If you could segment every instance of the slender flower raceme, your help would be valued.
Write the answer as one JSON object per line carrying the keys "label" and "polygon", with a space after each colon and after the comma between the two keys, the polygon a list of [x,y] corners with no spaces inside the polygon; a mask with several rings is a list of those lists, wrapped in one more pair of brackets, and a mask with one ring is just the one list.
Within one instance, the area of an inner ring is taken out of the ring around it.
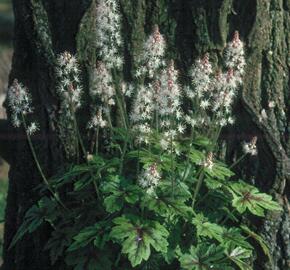
{"label": "slender flower raceme", "polygon": [[113,85],[113,81],[111,73],[108,70],[103,62],[98,62],[94,74],[93,86],[91,87],[90,92],[92,99],[95,104],[92,108],[92,113],[93,115],[91,120],[89,123],[88,127],[93,129],[98,128],[103,128],[108,126],[108,122],[110,122],[110,108],[115,105],[115,89]]}
{"label": "slender flower raceme", "polygon": [[93,87],[90,89],[91,91],[90,93],[94,100],[100,100],[103,106],[109,107],[115,105],[115,90],[113,86],[112,78],[111,74],[107,69],[104,63],[100,62],[98,62],[96,67],[94,79],[93,83]]}
{"label": "slender flower raceme", "polygon": [[144,46],[143,53],[138,61],[139,67],[137,70],[136,75],[138,77],[143,75],[147,75],[150,77],[148,78],[153,78],[156,73],[160,68],[164,67],[165,64],[163,59],[165,54],[166,44],[164,37],[160,34],[158,26],[155,26],[153,33],[149,36],[148,40],[145,42]]}
{"label": "slender flower raceme", "polygon": [[185,129],[180,120],[182,115],[180,103],[181,91],[178,82],[178,73],[174,66],[174,62],[172,60],[168,67],[161,72],[159,79],[150,84],[146,87],[144,86],[140,87],[139,91],[136,96],[133,106],[133,110],[131,114],[131,119],[136,128],[139,132],[139,138],[141,135],[141,141],[146,141],[146,137],[150,134],[153,129],[160,129],[164,134],[166,138],[173,138],[179,133],[183,133]]}
{"label": "slender flower raceme", "polygon": [[235,80],[232,69],[229,69],[227,73],[223,74],[219,71],[215,78],[213,83],[212,100],[213,100],[212,109],[213,113],[214,111],[216,124],[222,127],[228,124],[233,124],[234,121],[232,116],[232,106],[234,102],[236,95],[236,90],[237,84],[236,86]]}
{"label": "slender flower raceme", "polygon": [[108,68],[119,68],[123,65],[123,60],[120,56],[119,53],[122,47],[121,28],[121,18],[119,12],[119,8],[116,0],[100,0],[97,9],[97,15],[96,24],[97,22],[96,42],[98,50],[100,60],[102,60]]}
{"label": "slender flower raceme", "polygon": [[57,60],[57,64],[56,71],[58,81],[57,90],[62,100],[64,106],[68,108],[71,113],[75,113],[77,109],[81,106],[81,97],[82,89],[80,83],[80,73],[77,61],[75,57],[68,52],[64,52],[58,56]]}
{"label": "slender flower raceme", "polygon": [[212,73],[213,73],[212,66],[209,60],[209,56],[207,53],[203,58],[197,59],[194,64],[191,71],[192,84],[193,88],[189,87],[185,88],[185,92],[187,96],[191,101],[194,105],[194,111],[190,111],[185,120],[186,120],[187,124],[192,127],[196,126],[203,127],[207,122],[207,113],[211,110],[213,101],[212,100],[212,94],[213,96],[212,88],[213,84]]}
{"label": "slender flower raceme", "polygon": [[227,44],[227,46],[225,54],[225,63],[228,68],[234,70],[234,76],[239,84],[242,82],[242,76],[244,73],[244,69],[246,64],[245,61],[244,45],[242,41],[240,40],[238,31],[235,31],[234,36],[232,41]]}
{"label": "slender flower raceme", "polygon": [[[232,116],[232,107],[237,94],[237,90],[242,81],[242,77],[245,65],[244,52],[243,44],[239,38],[238,32],[235,32],[233,40],[227,44],[225,56],[225,62],[227,69],[224,73],[220,69],[215,76],[213,76],[212,67],[209,61],[208,54],[202,59],[197,60],[192,70],[193,89],[187,88],[186,93],[189,98],[194,101],[195,107],[199,108],[200,112],[194,112],[200,116],[198,117],[192,113],[187,116],[186,122],[192,126],[192,122],[196,123],[201,126],[205,124],[207,128],[213,124],[222,127],[235,122]],[[202,114],[203,111],[203,117],[199,118]]]}
{"label": "slender flower raceme", "polygon": [[109,121],[105,120],[104,115],[105,108],[101,107],[99,107],[97,111],[89,123],[89,128],[95,129],[96,128],[104,128],[108,126],[108,122]]}
{"label": "slender flower raceme", "polygon": [[58,125],[61,139],[63,143],[67,156],[75,156],[78,152],[78,129],[76,119],[76,111],[80,108],[81,104],[81,100],[82,88],[80,82],[80,73],[77,61],[75,57],[68,52],[65,52],[57,56],[56,77],[57,75],[57,91],[61,100],[59,114]]}
{"label": "slender flower raceme", "polygon": [[151,133],[152,129],[150,125],[152,121],[154,109],[153,96],[154,92],[150,91],[150,87],[142,86],[139,89],[138,93],[136,95],[133,105],[133,109],[130,115],[131,120],[133,124],[133,128],[138,134],[138,141],[141,142],[148,142],[148,135]]}
{"label": "slender flower raceme", "polygon": [[175,69],[173,60],[171,61],[166,69],[162,71],[160,78],[160,88],[158,92],[156,92],[156,106],[155,110],[159,118],[161,130],[164,132],[165,137],[171,140],[175,138],[177,134],[181,134],[184,132],[185,128],[181,120],[182,116],[181,105],[181,90],[178,83],[178,71]]}
{"label": "slender flower raceme", "polygon": [[212,66],[209,60],[209,55],[207,54],[201,59],[197,59],[193,67],[191,74],[194,91],[188,90],[187,94],[189,98],[193,98],[197,96],[200,98],[205,96],[205,92],[206,94],[210,89],[211,84]]}
{"label": "slender flower raceme", "polygon": [[227,68],[228,68],[227,72],[216,77],[214,84],[214,103],[213,110],[218,117],[217,122],[220,126],[224,126],[233,123],[233,118],[231,117],[232,111],[232,106],[235,99],[236,93],[239,86],[242,82],[242,77],[244,73],[245,63],[244,51],[244,47],[243,43],[239,38],[239,34],[236,30],[232,41],[228,43],[225,52],[225,63]]}
{"label": "slender flower raceme", "polygon": [[31,96],[26,87],[20,83],[19,83],[17,79],[15,79],[10,87],[9,87],[7,95],[8,103],[12,113],[12,123],[14,127],[20,127],[22,120],[22,115],[25,115],[33,112]]}
{"label": "slender flower raceme", "polygon": [[138,180],[139,184],[141,187],[146,189],[147,191],[147,193],[152,194],[158,185],[161,178],[160,174],[158,171],[157,164],[154,163],[143,171],[144,172],[140,175]]}
{"label": "slender flower raceme", "polygon": [[161,117],[170,117],[174,116],[174,118],[179,119],[181,118],[181,112],[180,103],[181,91],[178,82],[178,71],[175,69],[173,60],[171,61],[167,68],[161,73],[160,80],[160,90],[156,93],[157,105],[156,109],[160,112]]}

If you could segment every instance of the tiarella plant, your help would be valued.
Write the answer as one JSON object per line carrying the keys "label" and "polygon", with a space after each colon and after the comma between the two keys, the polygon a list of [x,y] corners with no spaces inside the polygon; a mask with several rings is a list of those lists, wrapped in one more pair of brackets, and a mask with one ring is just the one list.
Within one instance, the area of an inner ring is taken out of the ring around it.
{"label": "tiarella plant", "polygon": [[15,80],[7,93],[15,127],[24,126],[34,158],[44,180],[43,197],[27,212],[23,223],[11,243],[11,247],[27,233],[34,232],[43,222],[51,225],[52,233],[44,248],[49,251],[52,264],[65,263],[69,269],[158,269],[235,269],[250,270],[256,253],[252,244],[255,239],[271,260],[266,242],[245,224],[249,215],[263,216],[266,210],[280,210],[279,206],[269,195],[262,193],[256,188],[237,178],[231,168],[248,155],[257,155],[256,137],[242,145],[244,154],[231,165],[227,165],[217,158],[219,150],[218,139],[222,127],[233,123],[232,107],[242,81],[245,65],[243,44],[236,31],[232,41],[227,44],[223,66],[214,69],[207,54],[196,61],[189,73],[192,79],[191,85],[182,85],[174,60],[165,59],[166,42],[157,25],[144,44],[143,53],[137,59],[136,79],[131,82],[121,82],[119,74],[123,61],[121,55],[121,20],[116,2],[112,0],[101,0],[97,9],[97,45],[98,51],[96,67],[92,74],[93,84],[88,92],[93,103],[91,107],[91,118],[87,125],[93,135],[90,143],[84,144],[77,123],[77,114],[83,96],[77,57],[65,52],[57,57],[55,73],[61,109],[59,113],[59,135],[68,158],[75,157],[76,163],[71,165],[67,172],[47,180],[42,170],[30,137],[39,129],[36,123],[27,124],[28,113],[32,113],[30,96],[27,89]]}

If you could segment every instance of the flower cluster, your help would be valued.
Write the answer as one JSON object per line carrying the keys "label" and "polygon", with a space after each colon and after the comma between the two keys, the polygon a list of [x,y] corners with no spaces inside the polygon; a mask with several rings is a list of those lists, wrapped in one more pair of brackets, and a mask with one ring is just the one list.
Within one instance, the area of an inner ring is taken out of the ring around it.
{"label": "flower cluster", "polygon": [[150,91],[150,88],[143,85],[139,88],[133,104],[133,109],[130,116],[132,121],[134,125],[134,129],[139,132],[139,136],[138,141],[143,142],[141,141],[147,142],[147,137],[151,132],[151,127],[150,125],[152,117],[154,110],[153,97],[153,93],[154,92]]}
{"label": "flower cluster", "polygon": [[171,118],[173,117],[177,119],[181,119],[181,112],[180,103],[181,91],[178,82],[178,71],[175,69],[173,61],[171,61],[167,68],[162,71],[158,85],[155,88],[156,102],[157,100],[156,109],[158,110],[161,117]]}
{"label": "flower cluster", "polygon": [[94,77],[93,85],[91,89],[90,88],[90,93],[94,100],[100,100],[104,106],[109,107],[115,105],[115,89],[113,86],[112,78],[111,74],[107,69],[104,63],[102,62],[98,62],[95,70]]}
{"label": "flower cluster", "polygon": [[92,129],[99,128],[103,128],[107,127],[108,123],[108,121],[104,119],[104,114],[107,114],[107,116],[109,112],[105,108],[100,106],[94,114],[90,121],[88,125],[88,127]]}
{"label": "flower cluster", "polygon": [[115,89],[113,86],[113,82],[111,73],[108,70],[103,62],[98,62],[94,74],[93,85],[90,90],[90,93],[93,100],[94,104],[92,112],[93,116],[88,126],[90,128],[98,128],[98,127],[102,128],[107,127],[108,121],[104,119],[109,117],[110,107],[115,105]]}
{"label": "flower cluster", "polygon": [[22,120],[22,115],[25,115],[29,113],[32,113],[33,109],[31,104],[32,102],[30,94],[25,86],[20,83],[19,83],[17,79],[15,79],[10,87],[9,87],[7,95],[8,103],[12,113],[11,118],[12,116],[12,123],[14,127],[20,127]]}
{"label": "flower cluster", "polygon": [[171,61],[167,68],[162,71],[160,78],[160,86],[159,91],[156,92],[156,107],[157,115],[159,127],[158,127],[164,134],[162,141],[162,146],[164,150],[168,149],[170,145],[173,146],[172,142],[178,134],[183,134],[185,130],[185,127],[182,122],[181,99],[181,90],[178,83],[178,71],[175,69],[173,60]]}
{"label": "flower cluster", "polygon": [[121,92],[123,95],[124,96],[129,98],[132,97],[134,90],[134,86],[132,84],[128,84],[124,82],[122,82],[121,85]]}
{"label": "flower cluster", "polygon": [[138,181],[140,186],[143,188],[147,189],[147,193],[150,194],[154,193],[155,188],[157,187],[161,178],[161,177],[158,171],[157,165],[158,164],[154,163],[143,171],[143,172],[139,177]]}
{"label": "flower cluster", "polygon": [[82,89],[80,85],[80,73],[77,61],[77,59],[68,52],[65,52],[57,56],[57,62],[56,73],[58,81],[57,90],[62,100],[63,104],[67,109],[73,113],[81,106],[81,97]]}
{"label": "flower cluster", "polygon": [[35,122],[31,122],[29,126],[28,125],[26,132],[27,130],[28,135],[30,135],[30,136],[34,134],[35,132],[39,131],[39,127],[37,123]]}
{"label": "flower cluster", "polygon": [[134,129],[138,131],[139,136],[138,141],[141,142],[148,142],[148,135],[155,129],[164,133],[162,144],[165,149],[169,144],[168,140],[172,140],[178,133],[183,133],[185,129],[180,120],[182,115],[180,106],[181,90],[178,81],[178,73],[174,66],[174,62],[172,60],[166,68],[164,58],[166,45],[164,37],[160,34],[158,26],[155,26],[153,33],[149,37],[144,46],[144,52],[139,60],[139,67],[137,70],[137,76],[144,75],[149,77],[148,83],[140,86],[135,96],[131,117]]}
{"label": "flower cluster", "polygon": [[197,59],[192,69],[191,75],[192,79],[193,86],[195,91],[187,91],[187,94],[189,98],[193,98],[197,95],[200,98],[204,97],[206,93],[210,90],[211,83],[212,67],[211,63],[209,61],[209,55],[207,54],[201,59]]}
{"label": "flower cluster", "polygon": [[121,18],[119,12],[119,8],[116,0],[100,0],[97,9],[97,17],[96,22],[97,24],[96,41],[97,46],[100,59],[105,63],[108,68],[120,68],[123,63],[123,59],[120,57],[119,52],[122,46],[121,29]]}
{"label": "flower cluster", "polygon": [[81,104],[81,99],[82,89],[80,81],[80,73],[77,61],[75,57],[68,52],[65,52],[57,56],[56,74],[57,82],[57,91],[59,95],[61,103],[60,102],[59,118],[57,122],[59,130],[60,139],[62,140],[65,151],[68,157],[72,157],[76,155],[78,147],[78,141],[76,121],[76,111],[80,108]]}
{"label": "flower cluster", "polygon": [[31,136],[32,135],[39,130],[39,125],[35,122],[31,122],[28,126],[26,120],[26,115],[33,112],[33,109],[31,104],[32,102],[31,96],[26,87],[20,83],[19,83],[17,79],[15,79],[12,84],[9,88],[7,94],[8,104],[11,109],[11,113],[12,123],[14,127],[20,127],[22,123],[23,123],[27,133],[27,135]]}
{"label": "flower cluster", "polygon": [[236,80],[240,83],[242,82],[242,75],[244,74],[244,70],[246,63],[245,64],[244,49],[244,45],[242,41],[240,40],[238,31],[235,31],[233,40],[228,44],[225,55],[225,63],[228,68],[233,70],[235,71],[235,75]]}
{"label": "flower cluster", "polygon": [[140,141],[147,141],[147,137],[154,128],[165,133],[163,134],[167,139],[171,139],[179,133],[183,133],[185,127],[182,125],[180,120],[182,115],[180,104],[181,91],[178,82],[178,73],[174,66],[174,62],[172,60],[167,68],[161,71],[159,76],[160,78],[151,83],[146,86],[141,86],[136,96],[133,106],[133,110],[131,114],[131,121],[135,124],[134,128],[138,130],[140,139]]}
{"label": "flower cluster", "polygon": [[139,67],[136,72],[136,77],[139,77],[143,75],[147,75],[150,77],[148,78],[153,78],[156,73],[160,68],[165,66],[165,63],[163,58],[165,54],[166,44],[164,37],[160,34],[158,26],[155,26],[153,33],[149,36],[148,40],[145,42],[144,46],[143,53],[138,61]]}
{"label": "flower cluster", "polygon": [[233,40],[227,44],[225,56],[225,64],[227,68],[226,73],[219,70],[214,77],[212,67],[207,54],[204,58],[196,60],[191,74],[194,91],[190,87],[186,91],[187,96],[197,105],[200,110],[197,112],[198,116],[191,112],[187,117],[186,120],[191,126],[198,124],[201,126],[205,125],[209,126],[213,124],[222,127],[228,124],[233,124],[234,120],[232,116],[232,106],[235,99],[237,87],[242,83],[242,76],[244,72],[245,62],[243,44],[239,38],[238,32],[235,32]]}
{"label": "flower cluster", "polygon": [[195,110],[197,110],[195,114],[191,109],[185,119],[188,125],[192,127],[199,126],[203,126],[207,123],[208,119],[207,114],[212,104],[213,94],[213,88],[212,90],[213,82],[212,77],[213,71],[212,66],[209,60],[209,55],[207,54],[202,58],[196,60],[191,71],[192,84],[193,88],[189,87],[185,88],[185,93],[190,100],[194,101]]}
{"label": "flower cluster", "polygon": [[210,170],[212,170],[212,169],[214,165],[213,159],[214,157],[212,152],[211,152],[207,155],[206,159],[202,164],[204,167]]}
{"label": "flower cluster", "polygon": [[216,116],[218,126],[219,125],[222,127],[228,124],[233,124],[234,122],[232,116],[232,106],[235,99],[237,86],[236,82],[236,78],[234,77],[233,70],[231,69],[227,71],[228,72],[223,74],[220,72],[217,74],[214,80],[214,87],[212,97],[212,110]]}
{"label": "flower cluster", "polygon": [[243,150],[245,154],[249,154],[253,156],[256,156],[258,152],[257,151],[257,145],[256,147],[257,140],[257,136],[254,136],[251,141],[247,143],[248,142],[244,142],[242,146],[243,146]]}

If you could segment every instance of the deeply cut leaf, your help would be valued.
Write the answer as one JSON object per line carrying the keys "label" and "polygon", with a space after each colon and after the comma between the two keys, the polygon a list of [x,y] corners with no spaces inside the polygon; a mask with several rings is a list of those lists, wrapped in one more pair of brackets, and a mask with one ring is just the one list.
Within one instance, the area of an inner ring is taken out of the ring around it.
{"label": "deeply cut leaf", "polygon": [[127,217],[123,216],[118,218],[114,219],[116,226],[112,228],[111,234],[111,238],[119,242],[122,246],[122,253],[127,254],[128,258],[132,265],[134,267],[138,265],[143,261],[148,260],[151,253],[151,246],[158,252],[166,252],[168,244],[167,239],[169,234],[165,227],[159,223],[155,221],[141,221],[138,217],[134,216]]}
{"label": "deeply cut leaf", "polygon": [[233,200],[232,203],[239,213],[244,213],[247,209],[253,214],[259,216],[264,216],[264,209],[275,211],[280,211],[281,209],[280,205],[277,202],[273,201],[270,195],[264,193],[260,193],[256,187],[252,186],[241,181],[230,184],[230,190],[233,196]]}

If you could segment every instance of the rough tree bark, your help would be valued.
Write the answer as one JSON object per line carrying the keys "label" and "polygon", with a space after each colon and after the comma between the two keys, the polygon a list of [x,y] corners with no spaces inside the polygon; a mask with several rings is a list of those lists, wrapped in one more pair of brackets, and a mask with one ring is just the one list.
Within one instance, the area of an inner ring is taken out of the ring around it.
{"label": "rough tree bark", "polygon": [[[194,58],[206,52],[210,53],[213,61],[218,61],[227,38],[237,29],[247,46],[247,67],[244,86],[236,107],[237,125],[223,133],[228,142],[227,159],[233,159],[239,150],[239,141],[258,135],[259,156],[255,159],[245,161],[238,173],[265,191],[272,193],[284,208],[284,212],[273,215],[268,215],[264,221],[257,224],[257,229],[266,237],[274,257],[275,269],[288,269],[290,262],[289,237],[289,207],[287,199],[289,192],[290,163],[289,158],[290,149],[289,132],[289,84],[290,14],[290,0],[125,0],[121,0],[121,11],[124,17],[125,54],[125,66],[124,77],[130,80],[135,57],[142,48],[141,44],[146,34],[150,32],[154,24],[158,24],[168,40],[170,56],[176,59],[180,68],[184,70],[192,64]],[[34,100],[35,114],[42,127],[39,135],[34,139],[41,162],[48,176],[53,175],[65,158],[54,131],[53,115],[58,106],[49,57],[37,41],[35,18],[30,0],[14,0],[15,28],[13,68],[10,77],[10,82],[15,78],[27,85],[32,93]],[[9,249],[10,242],[21,222],[26,209],[39,198],[34,188],[40,180],[22,130],[11,131],[9,150],[6,144],[3,151],[11,166],[9,177],[10,181],[7,205],[3,270],[32,270],[57,269],[50,266],[46,252],[42,249],[44,241],[48,238],[50,229],[45,227],[20,241],[15,248]],[[87,0],[43,0],[52,36],[52,52],[57,53],[65,51],[76,52],[76,39],[81,20],[91,1]],[[256,263],[255,269],[273,269],[266,265],[262,253]],[[7,123],[1,123],[1,136],[8,132],[3,130]]]}

